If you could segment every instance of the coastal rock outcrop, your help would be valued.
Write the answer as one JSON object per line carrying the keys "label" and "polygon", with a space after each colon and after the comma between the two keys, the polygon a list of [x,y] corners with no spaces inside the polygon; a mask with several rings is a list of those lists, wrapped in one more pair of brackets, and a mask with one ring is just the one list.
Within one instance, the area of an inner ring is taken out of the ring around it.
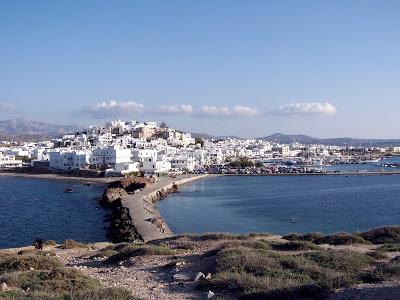
{"label": "coastal rock outcrop", "polygon": [[133,177],[129,177],[113,182],[111,182],[108,186],[108,188],[119,188],[123,189],[128,193],[134,193],[136,190],[144,188],[149,184],[154,183],[154,178],[137,177],[131,176]]}
{"label": "coastal rock outcrop", "polygon": [[107,206],[109,206],[117,200],[121,198],[122,197],[126,196],[129,194],[122,188],[109,188],[105,190],[100,200],[101,204]]}
{"label": "coastal rock outcrop", "polygon": [[116,243],[122,242],[143,241],[140,235],[137,231],[130,216],[128,208],[122,207],[121,202],[117,201],[115,204],[119,203],[119,205],[114,205],[110,215],[111,217],[111,222],[109,230],[109,234],[113,242]]}

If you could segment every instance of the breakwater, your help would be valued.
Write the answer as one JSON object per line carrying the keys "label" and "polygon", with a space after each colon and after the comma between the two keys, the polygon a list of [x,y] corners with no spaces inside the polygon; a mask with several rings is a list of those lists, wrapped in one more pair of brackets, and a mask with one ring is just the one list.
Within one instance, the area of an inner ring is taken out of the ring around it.
{"label": "breakwater", "polygon": [[103,195],[102,199],[102,203],[112,208],[111,219],[110,234],[113,241],[116,242],[140,240],[145,242],[160,239],[171,236],[172,232],[166,223],[161,217],[155,204],[156,202],[170,194],[178,191],[179,186],[211,175],[184,175],[177,178],[163,177],[158,178],[153,182],[147,179],[133,178],[111,183]]}

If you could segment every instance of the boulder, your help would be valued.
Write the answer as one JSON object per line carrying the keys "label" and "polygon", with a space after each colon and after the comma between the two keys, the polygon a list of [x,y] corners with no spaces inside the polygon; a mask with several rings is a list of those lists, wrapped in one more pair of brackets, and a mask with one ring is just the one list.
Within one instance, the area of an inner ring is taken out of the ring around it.
{"label": "boulder", "polygon": [[190,279],[188,275],[180,273],[176,273],[178,274],[174,274],[173,277],[174,281],[190,281]]}
{"label": "boulder", "polygon": [[205,277],[204,273],[200,272],[199,272],[195,275],[194,282],[198,282],[198,281],[206,279],[205,278]]}
{"label": "boulder", "polygon": [[4,282],[2,282],[0,286],[0,291],[7,291],[8,287],[6,283]]}
{"label": "boulder", "polygon": [[106,189],[101,198],[101,200],[100,202],[104,205],[109,205],[111,204],[122,197],[127,196],[128,194],[124,189],[120,188],[109,188],[107,189]]}

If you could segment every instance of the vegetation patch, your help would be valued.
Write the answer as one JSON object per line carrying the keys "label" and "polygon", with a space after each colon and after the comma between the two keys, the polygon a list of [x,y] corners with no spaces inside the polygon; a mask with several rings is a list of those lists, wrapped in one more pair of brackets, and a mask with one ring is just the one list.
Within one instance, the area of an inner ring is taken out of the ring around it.
{"label": "vegetation patch", "polygon": [[360,234],[354,233],[347,233],[341,232],[330,235],[325,236],[320,233],[311,233],[303,235],[298,234],[294,233],[284,236],[283,238],[290,241],[306,241],[311,242],[317,244],[343,245],[362,244],[369,244],[370,242],[364,239]]}
{"label": "vegetation patch", "polygon": [[379,248],[377,248],[381,251],[390,252],[400,252],[400,243],[397,243],[393,244],[385,244]]}
{"label": "vegetation patch", "polygon": [[400,226],[386,226],[388,227],[384,227],[375,229],[365,232],[361,233],[361,235],[365,240],[369,241],[374,244],[381,244],[392,243],[390,244],[396,243],[400,243]]}
{"label": "vegetation patch", "polygon": [[159,255],[172,255],[176,254],[176,250],[170,248],[164,245],[140,244],[126,244],[122,245],[119,245],[112,250],[119,252],[111,256],[104,262],[109,263],[113,263],[125,260],[129,258],[138,256]]}
{"label": "vegetation patch", "polygon": [[58,268],[63,267],[62,263],[57,259],[53,257],[49,256],[37,255],[21,255],[0,253],[0,274],[8,273],[12,272],[34,270],[49,270]]}
{"label": "vegetation patch", "polygon": [[90,247],[86,244],[69,239],[67,239],[61,244],[60,248],[65,249],[85,248],[86,248]]}
{"label": "vegetation patch", "polygon": [[57,244],[57,242],[53,240],[46,240],[44,243],[44,245],[51,246],[56,246]]}
{"label": "vegetation patch", "polygon": [[316,250],[320,250],[320,247],[315,244],[311,242],[305,241],[289,241],[291,242],[283,243],[273,243],[272,245],[273,249],[277,250],[286,251],[297,251]]}
{"label": "vegetation patch", "polygon": [[[373,269],[373,264],[376,259],[368,255],[349,250],[333,251],[323,250],[313,243],[306,241],[293,241],[281,244],[269,242],[265,248],[260,246],[261,240],[250,241],[246,240],[240,241],[236,240],[223,243],[208,255],[215,257],[215,266],[214,275],[211,280],[199,284],[200,287],[214,290],[218,293],[234,293],[241,299],[291,299],[305,297],[320,297],[337,288],[348,287],[355,283],[371,280]],[[397,271],[393,261],[390,266],[390,271],[379,271],[394,275]],[[282,251],[296,251],[313,250],[305,253],[289,254]]]}
{"label": "vegetation patch", "polygon": [[35,291],[54,292],[58,293],[63,292],[67,292],[73,290],[81,290],[92,289],[100,287],[100,283],[96,280],[75,269],[68,269],[63,267],[58,269],[37,271],[21,272],[17,272],[4,275],[4,281],[11,286],[20,288],[24,290]]}
{"label": "vegetation patch", "polygon": [[134,297],[130,291],[126,289],[113,287],[114,288],[97,288],[92,290],[72,291],[66,293],[44,292],[34,291],[26,292],[22,290],[13,290],[2,292],[0,292],[0,299],[29,300],[35,299],[36,300],[112,300],[139,300],[139,298]]}

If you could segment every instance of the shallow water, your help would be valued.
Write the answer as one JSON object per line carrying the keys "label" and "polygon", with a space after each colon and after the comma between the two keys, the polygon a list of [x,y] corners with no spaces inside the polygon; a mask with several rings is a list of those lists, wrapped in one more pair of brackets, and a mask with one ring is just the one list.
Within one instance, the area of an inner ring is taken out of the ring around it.
{"label": "shallow water", "polygon": [[[37,236],[47,240],[51,239],[61,242],[68,238],[84,242],[91,242],[108,240],[106,236],[107,223],[105,219],[107,212],[98,203],[95,198],[101,195],[104,189],[102,185],[86,186],[76,182],[56,181],[49,180],[11,177],[0,177],[0,248],[17,247],[31,244]],[[65,188],[72,188],[74,193],[64,193]]]}
{"label": "shallow water", "polygon": [[331,233],[341,231],[359,231],[385,225],[400,224],[400,175],[391,175],[387,176],[282,176],[278,177],[258,176],[228,176],[199,180],[182,187],[182,192],[171,196],[159,203],[159,210],[174,233],[195,232],[232,232],[236,233],[255,232],[267,232],[281,234],[292,232],[300,233],[318,231],[325,233]]}

